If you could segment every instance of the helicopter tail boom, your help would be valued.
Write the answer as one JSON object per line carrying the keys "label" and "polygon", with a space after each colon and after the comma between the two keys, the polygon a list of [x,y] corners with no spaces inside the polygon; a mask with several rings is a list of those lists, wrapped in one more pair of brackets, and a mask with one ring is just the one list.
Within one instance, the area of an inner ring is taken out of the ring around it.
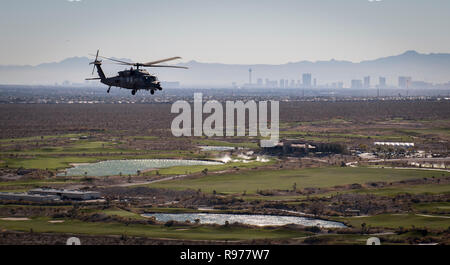
{"label": "helicopter tail boom", "polygon": [[98,78],[102,80],[106,79],[106,77],[101,67],[101,60],[98,60],[99,55],[99,50],[97,50],[96,57],[95,56],[95,61],[89,63],[94,65],[93,71],[92,69],[92,74],[94,73],[94,69],[97,68],[97,71],[100,78]]}
{"label": "helicopter tail boom", "polygon": [[106,79],[106,77],[101,67],[101,62],[97,63],[94,64],[97,69],[98,75],[99,75],[99,79],[102,80]]}

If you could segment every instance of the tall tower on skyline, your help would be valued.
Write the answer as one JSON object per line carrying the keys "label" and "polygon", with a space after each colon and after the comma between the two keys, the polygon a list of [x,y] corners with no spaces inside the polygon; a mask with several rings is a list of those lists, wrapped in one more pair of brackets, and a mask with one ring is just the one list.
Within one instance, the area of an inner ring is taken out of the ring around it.
{"label": "tall tower on skyline", "polygon": [[401,88],[408,88],[410,83],[412,80],[412,78],[408,76],[399,76],[398,81],[398,86]]}
{"label": "tall tower on skyline", "polygon": [[249,70],[249,84],[252,84],[252,68],[249,68],[248,72]]}

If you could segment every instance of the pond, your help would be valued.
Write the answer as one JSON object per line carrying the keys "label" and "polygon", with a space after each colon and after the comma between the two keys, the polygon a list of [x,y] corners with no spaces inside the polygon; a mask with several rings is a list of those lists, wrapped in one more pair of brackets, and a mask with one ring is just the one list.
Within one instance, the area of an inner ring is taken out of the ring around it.
{"label": "pond", "polygon": [[158,213],[153,213],[149,214],[143,214],[143,216],[148,217],[154,216],[158,221],[165,222],[172,220],[179,222],[184,222],[187,220],[194,223],[196,219],[200,219],[200,223],[207,224],[219,224],[224,225],[226,220],[231,224],[235,222],[252,225],[261,226],[280,226],[288,224],[296,224],[306,226],[318,226],[328,228],[346,228],[344,224],[337,222],[318,219],[304,217],[288,216],[262,215],[231,214],[222,214],[200,213],[182,213],[178,214]]}
{"label": "pond", "polygon": [[169,159],[134,159],[130,160],[110,160],[94,163],[78,164],[74,164],[74,167],[66,169],[66,171],[58,174],[60,177],[65,175],[70,176],[99,176],[128,175],[135,175],[138,170],[142,172],[147,170],[165,168],[176,166],[212,165],[220,165],[224,163],[211,161],[195,160]]}

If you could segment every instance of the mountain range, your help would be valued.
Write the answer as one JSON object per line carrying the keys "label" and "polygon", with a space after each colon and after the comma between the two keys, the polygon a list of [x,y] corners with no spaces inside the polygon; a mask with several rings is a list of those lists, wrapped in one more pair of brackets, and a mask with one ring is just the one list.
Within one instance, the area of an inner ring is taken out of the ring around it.
{"label": "mountain range", "polygon": [[[387,77],[387,84],[397,85],[398,76],[411,76],[414,80],[418,80],[435,83],[445,83],[450,81],[450,53],[440,53],[422,54],[415,51],[408,51],[399,55],[392,56],[358,62],[332,60],[326,61],[300,61],[277,65],[267,64],[237,64],[205,63],[194,61],[176,64],[189,67],[188,70],[181,69],[149,68],[149,72],[157,74],[161,81],[179,81],[183,87],[230,87],[233,81],[240,85],[248,82],[248,68],[252,69],[253,83],[259,78],[274,80],[284,79],[295,80],[301,80],[302,73],[311,73],[313,78],[317,78],[318,84],[323,84],[341,81],[348,85],[352,79],[361,79],[365,76],[371,76],[372,85],[377,84],[379,76]],[[35,66],[25,65],[0,65],[0,84],[37,84],[48,85],[68,81],[72,83],[85,83],[84,79],[91,76],[92,67],[88,65],[92,59],[85,57],[70,57],[59,62],[39,64]],[[115,74],[125,67],[113,64],[104,63],[103,67],[107,76]],[[96,84],[96,81],[90,81],[90,84]],[[124,57],[119,59],[129,61]]]}

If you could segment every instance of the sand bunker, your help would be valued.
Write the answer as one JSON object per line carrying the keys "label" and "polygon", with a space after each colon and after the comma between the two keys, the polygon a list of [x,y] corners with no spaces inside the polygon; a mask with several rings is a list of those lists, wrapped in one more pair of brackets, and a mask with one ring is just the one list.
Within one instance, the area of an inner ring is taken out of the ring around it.
{"label": "sand bunker", "polygon": [[5,218],[0,218],[0,220],[9,221],[23,221],[30,220],[29,218],[23,217],[9,217]]}
{"label": "sand bunker", "polygon": [[65,221],[63,220],[51,220],[47,222],[51,223],[62,223]]}

